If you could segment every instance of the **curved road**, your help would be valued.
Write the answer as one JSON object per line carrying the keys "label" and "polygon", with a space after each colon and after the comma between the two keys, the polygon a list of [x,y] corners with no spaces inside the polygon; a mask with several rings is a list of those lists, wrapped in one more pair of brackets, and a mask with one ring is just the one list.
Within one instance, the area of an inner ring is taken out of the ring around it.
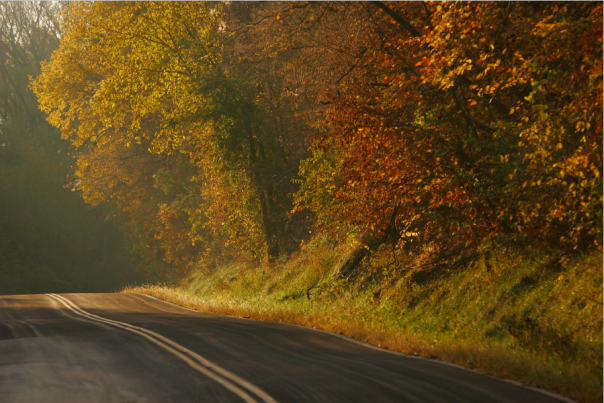
{"label": "curved road", "polygon": [[139,294],[49,294],[37,295],[0,296],[0,402],[84,402],[88,403],[199,402],[444,402],[559,403],[567,400],[442,363],[394,354],[310,329],[284,324],[262,322],[192,311]]}

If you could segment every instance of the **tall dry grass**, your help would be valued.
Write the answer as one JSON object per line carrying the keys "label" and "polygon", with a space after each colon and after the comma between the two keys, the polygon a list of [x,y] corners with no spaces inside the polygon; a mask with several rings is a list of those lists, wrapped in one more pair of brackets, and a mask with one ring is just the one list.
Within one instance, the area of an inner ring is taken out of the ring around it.
{"label": "tall dry grass", "polygon": [[194,273],[186,285],[175,287],[156,285],[128,288],[123,291],[147,294],[195,310],[271,321],[292,323],[337,333],[395,351],[450,362],[495,376],[514,380],[558,393],[581,402],[602,402],[602,258],[599,253],[556,262],[546,255],[525,255],[509,251],[495,252],[489,261],[479,261],[440,277],[421,280],[413,270],[401,270],[405,263],[385,253],[377,253],[366,267],[365,274],[351,283],[342,284],[333,278],[333,268],[349,246],[316,241],[291,258],[273,267],[254,267],[226,266],[212,273]]}

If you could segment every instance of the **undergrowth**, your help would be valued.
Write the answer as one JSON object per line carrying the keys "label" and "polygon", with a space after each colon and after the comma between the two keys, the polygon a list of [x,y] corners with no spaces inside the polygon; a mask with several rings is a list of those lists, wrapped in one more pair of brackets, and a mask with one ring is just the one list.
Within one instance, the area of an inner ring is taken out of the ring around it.
{"label": "undergrowth", "polygon": [[419,269],[413,269],[413,256],[404,260],[384,250],[373,255],[356,279],[336,280],[334,269],[350,246],[333,244],[324,239],[316,239],[295,255],[272,266],[248,267],[237,265],[225,266],[213,272],[196,272],[181,286],[152,285],[124,289],[123,292],[144,293],[194,309],[262,320],[288,322],[335,332],[389,349],[413,355],[446,361],[495,376],[519,381],[525,384],[553,391],[582,402],[602,402],[602,256],[599,252],[566,259],[549,256],[543,253],[522,253],[512,250],[500,249],[463,267],[435,276],[424,275]]}

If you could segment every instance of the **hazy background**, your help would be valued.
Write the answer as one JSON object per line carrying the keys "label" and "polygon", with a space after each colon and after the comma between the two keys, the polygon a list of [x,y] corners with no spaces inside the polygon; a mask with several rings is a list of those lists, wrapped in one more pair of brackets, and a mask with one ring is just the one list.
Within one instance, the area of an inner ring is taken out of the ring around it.
{"label": "hazy background", "polygon": [[70,144],[60,139],[59,132],[45,121],[45,115],[38,109],[36,97],[28,87],[30,75],[36,77],[40,71],[40,62],[47,59],[59,43],[60,34],[55,18],[61,4],[48,2],[1,2],[0,7],[0,294],[88,291],[109,291],[141,280],[128,256],[121,233],[100,206],[93,208],[85,203],[77,192],[72,191]]}

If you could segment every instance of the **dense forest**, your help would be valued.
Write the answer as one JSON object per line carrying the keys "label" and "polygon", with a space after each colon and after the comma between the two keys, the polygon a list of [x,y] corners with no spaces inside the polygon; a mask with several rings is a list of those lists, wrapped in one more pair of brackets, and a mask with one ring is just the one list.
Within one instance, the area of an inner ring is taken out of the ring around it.
{"label": "dense forest", "polygon": [[[34,260],[14,260],[13,267],[85,267],[93,257],[107,268],[106,251],[91,239],[106,236],[117,242],[118,233],[97,209],[119,224],[138,267],[151,281],[177,280],[193,270],[210,270],[232,261],[271,264],[284,259],[314,237],[327,234],[334,239],[354,238],[359,246],[339,264],[339,276],[346,278],[363,270],[363,260],[373,252],[422,255],[422,270],[432,274],[469,261],[499,246],[550,251],[560,258],[602,247],[602,2],[266,2],[76,2],[65,5],[54,26],[51,18],[29,20],[38,25],[22,31],[17,24],[3,34],[2,83],[2,231],[3,260],[19,248]],[[60,141],[35,109],[35,99],[23,89],[29,75],[41,109],[67,142]],[[57,188],[69,173],[73,159],[72,194]],[[17,23],[8,13],[17,6],[4,2],[3,19]],[[69,238],[46,235],[68,227]],[[56,7],[45,3],[22,10]],[[83,208],[77,194],[93,207]],[[10,36],[20,32],[28,33],[8,42]],[[36,204],[44,196],[53,203]]]}
{"label": "dense forest", "polygon": [[0,10],[0,213],[0,294],[82,291],[110,291],[136,281],[139,277],[128,257],[124,241],[118,226],[107,218],[110,213],[101,208],[90,208],[69,185],[73,175],[71,167],[76,162],[71,154],[75,148],[68,142],[61,140],[58,131],[46,122],[44,113],[39,110],[35,94],[28,88],[30,76],[37,76],[40,72],[40,62],[47,59],[59,45],[61,34],[56,17],[61,5],[48,2],[1,2]]}

